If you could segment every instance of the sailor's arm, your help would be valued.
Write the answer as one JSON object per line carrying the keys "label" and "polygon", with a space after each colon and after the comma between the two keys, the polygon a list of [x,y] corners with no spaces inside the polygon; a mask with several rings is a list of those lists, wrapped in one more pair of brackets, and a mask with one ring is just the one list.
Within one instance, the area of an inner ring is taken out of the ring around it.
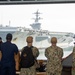
{"label": "sailor's arm", "polygon": [[14,44],[14,57],[16,65],[16,70],[19,70],[19,66],[20,58],[20,54],[17,46]]}
{"label": "sailor's arm", "polygon": [[39,55],[39,51],[38,48],[35,47],[31,50],[33,50],[33,54],[36,59]]}
{"label": "sailor's arm", "polygon": [[0,62],[2,57],[1,45],[0,46]]}
{"label": "sailor's arm", "polygon": [[73,53],[73,62],[75,62],[75,46],[73,49],[72,55]]}
{"label": "sailor's arm", "polygon": [[49,54],[48,49],[47,47],[45,50],[45,55],[48,59],[49,58]]}
{"label": "sailor's arm", "polygon": [[59,56],[62,61],[63,53],[63,49],[61,47],[60,51],[60,55]]}
{"label": "sailor's arm", "polygon": [[14,52],[14,56],[16,65],[16,70],[19,70],[19,65],[20,59],[20,55],[19,51],[16,55]]}
{"label": "sailor's arm", "polygon": [[2,52],[0,50],[0,62],[2,57]]}

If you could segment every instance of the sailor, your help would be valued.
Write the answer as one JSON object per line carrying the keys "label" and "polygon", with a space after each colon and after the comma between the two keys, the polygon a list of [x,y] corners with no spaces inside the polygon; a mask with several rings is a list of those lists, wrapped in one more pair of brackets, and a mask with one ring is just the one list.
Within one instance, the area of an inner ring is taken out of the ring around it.
{"label": "sailor", "polygon": [[[4,42],[2,42],[2,38],[0,36],[0,46],[1,48],[1,44]],[[1,58],[1,54],[0,56]]]}
{"label": "sailor", "polygon": [[18,48],[15,44],[11,43],[12,38],[12,34],[8,33],[6,36],[6,42],[2,43],[0,48],[1,54],[2,52],[1,63],[1,74],[0,75],[16,75],[15,66],[15,60],[14,55],[16,54],[17,56],[18,52]]}
{"label": "sailor", "polygon": [[72,75],[75,75],[75,43],[74,41],[74,46],[72,54],[73,54],[72,63]]}
{"label": "sailor", "polygon": [[[1,45],[3,42],[2,43],[2,38],[0,36],[0,47]],[[0,74],[1,72],[1,59],[0,61]],[[2,55],[0,51],[0,59]]]}
{"label": "sailor", "polygon": [[2,38],[0,36],[0,46],[2,42]]}
{"label": "sailor", "polygon": [[57,38],[56,37],[52,37],[51,40],[51,46],[47,48],[46,47],[45,54],[46,58],[47,56],[47,64],[46,69],[47,67],[46,71],[47,75],[61,75],[62,70],[62,66],[61,62],[63,54],[63,49],[59,47],[55,44],[57,44]]}
{"label": "sailor", "polygon": [[26,38],[27,46],[23,47],[21,54],[21,62],[20,60],[21,68],[20,75],[36,75],[36,68],[35,63],[35,59],[38,57],[39,53],[38,49],[32,45],[33,41],[33,37],[31,36],[29,36]]}

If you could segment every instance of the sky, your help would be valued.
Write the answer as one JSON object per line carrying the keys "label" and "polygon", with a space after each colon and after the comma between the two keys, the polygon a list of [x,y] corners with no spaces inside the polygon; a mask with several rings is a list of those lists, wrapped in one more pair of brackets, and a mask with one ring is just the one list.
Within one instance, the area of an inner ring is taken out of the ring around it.
{"label": "sky", "polygon": [[31,24],[35,21],[31,18],[35,18],[35,14],[32,13],[35,13],[38,9],[41,14],[40,15],[41,19],[42,18],[39,22],[41,23],[41,29],[46,30],[60,32],[70,32],[75,33],[75,3],[68,4],[64,3],[66,4],[39,4],[23,5],[0,5],[0,24],[4,25],[2,26],[9,25],[9,20],[10,22],[10,26],[21,27],[31,28],[30,25]]}

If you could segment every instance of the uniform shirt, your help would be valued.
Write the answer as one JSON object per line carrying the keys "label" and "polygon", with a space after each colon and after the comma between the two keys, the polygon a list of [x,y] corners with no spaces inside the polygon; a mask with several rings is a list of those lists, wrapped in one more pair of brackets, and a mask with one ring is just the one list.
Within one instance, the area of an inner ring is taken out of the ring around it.
{"label": "uniform shirt", "polygon": [[4,44],[3,42],[0,48],[1,53],[2,51],[2,57],[1,62],[6,64],[9,63],[7,64],[11,63],[9,64],[15,63],[14,57],[14,53],[18,54],[16,53],[18,53],[18,49],[16,45],[11,43],[12,42],[5,42]]}
{"label": "uniform shirt", "polygon": [[1,49],[1,44],[4,42],[0,42],[0,47]]}
{"label": "uniform shirt", "polygon": [[55,47],[49,46],[51,47],[48,47],[45,51],[45,55],[47,58],[47,71],[52,72],[53,73],[57,71],[61,71],[62,70],[62,66],[61,62],[63,54],[63,49],[57,46]]}
{"label": "uniform shirt", "polygon": [[75,68],[75,45],[73,49],[73,53],[72,64],[72,68]]}
{"label": "uniform shirt", "polygon": [[[4,42],[0,42],[0,46],[1,48],[1,44]],[[0,63],[1,65],[1,61],[0,59]]]}

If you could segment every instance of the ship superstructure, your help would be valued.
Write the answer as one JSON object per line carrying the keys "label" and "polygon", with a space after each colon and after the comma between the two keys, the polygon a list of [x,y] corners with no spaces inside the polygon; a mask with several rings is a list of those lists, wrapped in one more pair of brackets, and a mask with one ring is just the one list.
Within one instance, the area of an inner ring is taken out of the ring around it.
{"label": "ship superstructure", "polygon": [[16,31],[18,30],[18,27],[16,27],[4,26],[1,25],[0,28],[0,32],[2,32],[2,31],[4,32],[11,31],[9,32]]}
{"label": "ship superstructure", "polygon": [[11,33],[12,34],[16,32],[17,30],[18,32],[18,27],[12,27],[9,25],[5,25],[7,26],[0,25],[0,38],[1,36],[4,43],[6,41],[6,37],[7,33]]}
{"label": "ship superstructure", "polygon": [[36,17],[37,18],[32,18],[36,21],[32,24],[29,25],[33,28],[32,29],[36,30],[40,30],[41,26],[41,22],[40,24],[39,21],[41,18],[39,16],[40,13],[41,15],[40,11],[39,13],[37,9],[37,12],[34,13]]}

